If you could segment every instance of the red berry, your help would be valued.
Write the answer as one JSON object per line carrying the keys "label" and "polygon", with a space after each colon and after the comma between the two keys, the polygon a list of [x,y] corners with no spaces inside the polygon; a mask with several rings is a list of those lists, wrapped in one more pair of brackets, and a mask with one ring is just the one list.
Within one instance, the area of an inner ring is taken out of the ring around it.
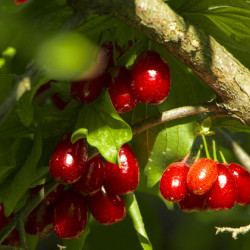
{"label": "red berry", "polygon": [[63,194],[58,201],[54,204],[53,219],[53,228],[55,233],[59,238],[68,239],[72,239],[79,238],[84,231],[86,227],[87,223],[87,207],[85,199],[82,195],[71,190],[66,190]]}
{"label": "red berry", "polygon": [[132,192],[135,190],[138,184],[139,180],[139,168],[137,160],[134,153],[132,149],[128,144],[124,144],[119,151],[119,158],[121,166],[118,165],[107,161],[105,161],[105,187],[110,191],[115,194],[124,194]]}
{"label": "red berry", "polygon": [[102,160],[100,156],[97,156],[88,161],[86,169],[84,173],[80,179],[75,183],[72,186],[74,190],[83,194],[89,195],[93,194],[99,190],[100,190],[103,184],[104,180],[104,166]]}
{"label": "red berry", "polygon": [[53,208],[51,205],[47,205],[45,201],[43,201],[30,213],[25,222],[25,230],[28,234],[35,235],[39,236],[39,238],[43,238],[49,234],[52,230],[52,212]]}
{"label": "red berry", "polygon": [[115,108],[118,113],[125,113],[130,111],[135,108],[137,104],[137,100],[134,95],[131,86],[131,71],[130,71],[124,67],[119,67],[121,68],[116,68],[113,70],[112,79],[112,84],[109,84],[109,94],[112,102]]}
{"label": "red berry", "polygon": [[190,168],[190,169],[187,175],[187,188],[195,194],[201,195],[204,194],[210,190],[215,182],[217,178],[218,174],[218,172],[216,164],[213,160],[205,158],[202,158],[193,163],[193,164]]}
{"label": "red berry", "polygon": [[170,90],[170,70],[168,64],[163,61],[160,55],[153,51],[143,51],[138,57],[135,62],[133,66],[132,73],[132,88],[135,95],[139,102],[144,103],[154,104],[158,104],[164,101],[168,95]]}
{"label": "red berry", "polygon": [[186,212],[203,211],[206,209],[206,194],[202,195],[197,195],[190,191],[188,191],[188,192],[184,199],[180,201],[179,202],[178,204],[181,210]]}
{"label": "red berry", "polygon": [[212,188],[206,195],[207,195],[206,201],[209,207],[215,210],[231,209],[234,205],[236,201],[236,187],[235,183],[234,178],[227,167],[223,164],[218,163],[217,166],[218,171],[218,175],[217,179]]}
{"label": "red berry", "polygon": [[233,176],[235,181],[237,193],[237,198],[236,203],[239,205],[249,205],[250,203],[250,175],[248,171],[240,165],[235,163],[230,163],[228,166],[229,170]]}
{"label": "red berry", "polygon": [[66,106],[67,106],[69,102],[66,102],[62,100],[59,94],[60,93],[56,93],[52,95],[51,98],[54,105],[60,110],[64,110]]}
{"label": "red berry", "polygon": [[[20,242],[20,239],[19,234],[16,228],[15,228],[2,243],[4,245],[8,245],[16,247],[19,246]],[[5,215],[3,202],[2,204],[1,202],[0,207],[0,231],[5,227],[14,216],[14,214],[13,213],[7,217]]]}
{"label": "red berry", "polygon": [[80,179],[84,172],[86,168],[87,163],[88,155],[87,147],[83,139],[78,140],[73,145],[71,142],[71,134],[67,134],[69,135],[64,136],[62,140],[58,143],[51,156],[49,164],[50,168],[50,173],[53,178],[58,182],[62,184],[71,184],[75,182]]}
{"label": "red berry", "polygon": [[187,189],[186,184],[187,174],[189,170],[189,168],[186,163],[178,162],[177,162],[168,166],[163,173],[160,182],[160,191],[162,196],[167,200],[174,202],[184,199],[187,193]]}
{"label": "red berry", "polygon": [[82,103],[90,103],[97,99],[99,95],[100,95],[104,85],[104,77],[102,74],[100,77],[93,79],[89,80],[85,80],[75,81],[71,82],[71,89],[70,87],[71,96],[78,101]]}
{"label": "red berry", "polygon": [[28,0],[14,0],[15,4],[18,5],[19,5],[26,2]]}
{"label": "red berry", "polygon": [[103,188],[100,190],[92,196],[88,196],[87,199],[89,211],[90,211],[94,218],[102,224],[108,225],[119,222],[119,221],[123,220],[126,214],[126,209],[124,201],[122,196],[114,194],[109,191]]}

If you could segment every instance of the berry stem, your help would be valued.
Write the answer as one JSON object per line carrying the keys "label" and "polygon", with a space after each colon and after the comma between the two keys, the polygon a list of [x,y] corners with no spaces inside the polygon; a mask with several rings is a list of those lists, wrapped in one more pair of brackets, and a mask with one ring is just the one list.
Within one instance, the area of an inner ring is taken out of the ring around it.
{"label": "berry stem", "polygon": [[213,154],[213,159],[214,161],[218,161],[217,157],[216,148],[216,142],[213,136],[212,140]]}
{"label": "berry stem", "polygon": [[181,162],[184,163],[186,163],[189,157],[191,152],[188,152],[188,153],[185,157]]}
{"label": "berry stem", "polygon": [[204,134],[202,134],[202,137],[205,151],[206,155],[207,158],[210,159],[211,159],[208,148],[206,139]]}
{"label": "berry stem", "polygon": [[200,144],[200,146],[197,153],[196,157],[194,161],[195,162],[200,158],[201,152],[203,148],[203,144]]}
{"label": "berry stem", "polygon": [[227,162],[222,151],[220,149],[219,153],[223,163],[226,164],[224,163],[228,163]]}

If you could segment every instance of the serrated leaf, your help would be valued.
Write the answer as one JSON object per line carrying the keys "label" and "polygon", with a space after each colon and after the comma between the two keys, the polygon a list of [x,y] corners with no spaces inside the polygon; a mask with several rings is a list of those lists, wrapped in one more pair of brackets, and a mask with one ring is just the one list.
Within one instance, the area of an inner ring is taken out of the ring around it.
{"label": "serrated leaf", "polygon": [[154,146],[147,164],[145,168],[145,172],[148,178],[148,187],[152,187],[159,181],[161,177],[163,172],[168,165],[172,163],[180,160],[184,158],[190,151],[193,144],[195,138],[195,134],[194,134],[196,123],[193,118],[191,118],[182,120],[182,123],[175,121],[169,123],[167,128],[161,131],[157,136]]}
{"label": "serrated leaf", "polygon": [[22,167],[16,172],[15,176],[11,179],[10,184],[6,187],[7,186],[2,186],[1,191],[3,201],[6,215],[8,215],[12,212],[19,201],[28,189],[35,175],[37,162],[39,161],[42,151],[42,140],[41,133],[39,128],[37,128],[36,132],[34,135],[34,140],[32,148],[29,155],[28,155],[26,160]]}
{"label": "serrated leaf", "polygon": [[[132,132],[130,126],[118,115],[113,106],[110,99],[108,92],[105,93],[105,98],[101,97],[97,101],[90,104],[85,104],[81,110],[78,118],[76,126],[76,130],[72,136],[73,139],[76,134],[78,138],[86,138],[88,143],[92,146],[97,148],[100,152],[104,158],[111,162],[116,163],[119,150],[122,145],[132,139]],[[87,129],[87,135],[85,134]]]}
{"label": "serrated leaf", "polygon": [[138,238],[139,241],[141,245],[144,250],[151,250],[153,249],[150,241],[146,232],[143,221],[142,217],[136,198],[134,193],[130,193],[125,196],[126,205],[128,210],[128,212],[133,222],[134,227],[136,231]]}
{"label": "serrated leaf", "polygon": [[69,250],[82,250],[85,244],[85,242],[89,233],[90,233],[90,227],[88,222],[84,232],[80,238],[76,239],[68,240],[64,239],[61,244],[62,246],[66,246],[66,249]]}

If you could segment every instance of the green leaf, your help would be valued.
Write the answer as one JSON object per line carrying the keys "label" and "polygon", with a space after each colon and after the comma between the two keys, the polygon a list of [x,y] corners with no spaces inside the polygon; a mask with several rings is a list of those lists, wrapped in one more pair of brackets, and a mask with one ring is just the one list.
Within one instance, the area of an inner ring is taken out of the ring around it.
{"label": "green leaf", "polygon": [[23,125],[28,127],[32,122],[33,120],[33,113],[34,111],[32,103],[30,101],[30,93],[32,92],[28,91],[30,92],[26,92],[19,101],[17,105],[17,107],[16,111]]}
{"label": "green leaf", "polygon": [[29,250],[36,250],[37,245],[39,240],[39,237],[34,235],[26,234],[27,245]]}
{"label": "green leaf", "polygon": [[101,97],[97,101],[90,104],[85,104],[81,110],[78,118],[76,126],[76,130],[71,137],[73,142],[77,139],[74,137],[81,138],[86,138],[88,143],[92,146],[97,148],[100,152],[104,158],[111,162],[116,163],[119,150],[122,145],[132,139],[132,132],[130,126],[118,115],[111,102],[108,92],[105,93],[105,98]]}
{"label": "green leaf", "polygon": [[134,227],[136,231],[138,238],[139,241],[141,245],[144,250],[151,250],[153,249],[150,241],[146,232],[141,214],[136,198],[134,193],[130,193],[125,196],[126,204],[128,211],[129,214],[133,222]]}
{"label": "green leaf", "polygon": [[58,136],[62,136],[67,132],[68,132],[72,131],[75,125],[75,121],[77,120],[78,113],[81,106],[77,101],[73,101],[68,104],[64,110],[59,110],[52,105],[45,105],[41,107],[37,106],[35,108],[35,118],[36,120],[39,124],[41,128],[42,133],[42,137],[45,139],[46,138]]}
{"label": "green leaf", "polygon": [[147,164],[145,170],[145,172],[148,178],[148,187],[152,187],[159,181],[161,177],[163,172],[168,165],[172,163],[180,160],[184,158],[190,151],[194,141],[195,137],[195,132],[194,134],[196,124],[195,119],[191,117],[191,118],[179,120],[178,123],[175,121],[169,123],[166,129],[162,130],[157,136],[154,146]]}
{"label": "green leaf", "polygon": [[13,110],[4,120],[0,125],[0,138],[5,138],[10,137],[21,136],[26,135],[31,133],[31,131],[22,124],[15,110]]}
{"label": "green leaf", "polygon": [[122,55],[117,62],[117,65],[120,66],[126,66],[127,68],[131,68],[133,66],[134,62],[135,61],[137,57],[142,51],[147,49],[147,44],[144,39],[144,41],[140,40],[133,45],[123,54]]}
{"label": "green leaf", "polygon": [[69,250],[82,250],[85,244],[87,237],[90,232],[90,227],[88,222],[84,232],[81,237],[77,239],[69,240],[64,239],[61,244],[62,246],[66,246],[66,249]]}
{"label": "green leaf", "polygon": [[222,43],[249,53],[250,46],[249,42],[250,36],[250,5],[242,0],[233,1],[221,0],[214,1],[210,0],[196,0],[194,1],[184,1],[182,5],[177,7],[179,12],[190,20],[196,23],[208,33],[214,37],[218,42]]}
{"label": "green leaf", "polygon": [[232,131],[233,132],[245,132],[250,133],[250,127],[247,125],[242,124],[239,120],[234,119],[230,118],[217,118],[212,121],[212,126],[213,128],[222,127],[226,128]]}
{"label": "green leaf", "polygon": [[11,89],[12,85],[12,75],[10,74],[0,74],[0,105],[2,102],[6,97]]}
{"label": "green leaf", "polygon": [[16,172],[15,176],[11,179],[10,183],[7,187],[3,184],[1,188],[1,192],[5,209],[6,216],[7,215],[9,215],[14,209],[18,202],[22,197],[28,189],[35,175],[37,162],[39,161],[42,151],[42,140],[41,133],[39,128],[37,128],[35,133],[34,136],[34,140],[32,148],[29,155],[28,155],[26,160],[22,167]]}

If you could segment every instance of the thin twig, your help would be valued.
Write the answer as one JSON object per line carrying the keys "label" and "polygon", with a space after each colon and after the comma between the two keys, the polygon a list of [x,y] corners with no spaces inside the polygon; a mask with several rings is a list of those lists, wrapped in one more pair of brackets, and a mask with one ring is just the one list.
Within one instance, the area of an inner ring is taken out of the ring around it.
{"label": "thin twig", "polygon": [[250,232],[250,223],[249,225],[240,227],[239,228],[223,227],[214,227],[218,230],[216,230],[216,235],[220,233],[227,232],[231,232],[232,234],[232,238],[237,239],[239,233],[240,234],[246,234],[249,230]]}
{"label": "thin twig", "polygon": [[163,113],[153,117],[151,117],[133,125],[132,127],[133,131],[133,135],[138,134],[150,128],[163,123],[177,119],[185,117],[202,113],[211,112],[225,112],[225,110],[221,108],[219,108],[214,104],[210,103],[208,104],[193,106],[186,106],[177,108],[163,112]]}

